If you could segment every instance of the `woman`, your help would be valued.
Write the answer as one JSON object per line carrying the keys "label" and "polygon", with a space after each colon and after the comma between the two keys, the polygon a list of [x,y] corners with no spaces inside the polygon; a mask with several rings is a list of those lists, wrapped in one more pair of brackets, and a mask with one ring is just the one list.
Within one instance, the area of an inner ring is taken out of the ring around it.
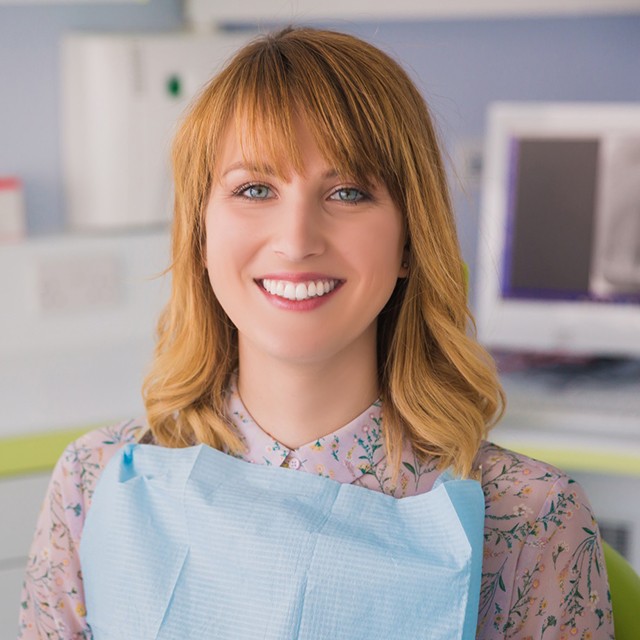
{"label": "woman", "polygon": [[597,526],[582,490],[557,469],[488,443],[484,438],[501,411],[502,393],[490,358],[470,335],[465,282],[442,160],[427,106],[403,70],[383,52],[349,35],[308,29],[288,29],[248,44],[207,87],[183,121],[174,145],[175,209],[172,254],[173,294],[160,320],[155,361],[145,384],[146,419],[90,433],[68,447],[54,471],[31,552],[23,595],[20,638],[192,637],[229,638],[423,637],[428,638],[613,638],[611,608]]}

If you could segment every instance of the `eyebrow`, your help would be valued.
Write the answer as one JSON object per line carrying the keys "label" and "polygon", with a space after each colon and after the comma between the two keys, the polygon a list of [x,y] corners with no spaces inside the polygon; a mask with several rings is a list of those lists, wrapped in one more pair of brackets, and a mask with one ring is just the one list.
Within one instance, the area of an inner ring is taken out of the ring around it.
{"label": "eyebrow", "polygon": [[274,172],[273,168],[268,165],[264,167],[264,171],[260,171],[258,167],[254,165],[248,165],[241,161],[233,163],[226,169],[222,175],[223,177],[235,170],[245,170],[252,173],[262,173],[273,174]]}
{"label": "eyebrow", "polygon": [[[232,163],[223,173],[222,176],[223,177],[232,172],[238,170],[244,170],[250,173],[268,175],[275,175],[276,171],[269,165],[265,165],[264,170],[260,170],[256,165],[248,165],[241,161]],[[325,178],[334,178],[339,176],[339,173],[334,169],[330,169],[325,172],[322,177]]]}

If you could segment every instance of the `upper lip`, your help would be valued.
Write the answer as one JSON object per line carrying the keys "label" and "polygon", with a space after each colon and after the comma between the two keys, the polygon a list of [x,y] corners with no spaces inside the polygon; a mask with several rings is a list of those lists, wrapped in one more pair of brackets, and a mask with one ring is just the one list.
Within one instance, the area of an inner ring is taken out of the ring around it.
{"label": "upper lip", "polygon": [[256,279],[261,281],[266,280],[276,280],[294,282],[325,281],[329,280],[334,281],[341,281],[342,279],[329,275],[315,272],[293,273],[288,272],[284,273],[280,272],[281,273],[272,273],[261,276]]}

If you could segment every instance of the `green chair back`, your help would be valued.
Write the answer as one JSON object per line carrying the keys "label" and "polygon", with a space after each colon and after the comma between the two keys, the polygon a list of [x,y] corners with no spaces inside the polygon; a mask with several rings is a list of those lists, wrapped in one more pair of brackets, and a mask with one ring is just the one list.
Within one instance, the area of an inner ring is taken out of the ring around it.
{"label": "green chair back", "polygon": [[640,578],[625,558],[605,542],[603,540],[603,549],[609,581],[614,620],[615,636],[616,640],[638,640],[640,636]]}

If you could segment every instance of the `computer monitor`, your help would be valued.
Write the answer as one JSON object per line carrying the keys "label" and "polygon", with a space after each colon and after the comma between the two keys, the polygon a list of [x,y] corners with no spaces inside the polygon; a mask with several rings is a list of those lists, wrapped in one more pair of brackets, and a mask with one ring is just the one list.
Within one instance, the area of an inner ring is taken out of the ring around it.
{"label": "computer monitor", "polygon": [[483,191],[476,284],[478,336],[490,348],[566,354],[640,357],[640,104],[580,103],[497,103],[490,108],[483,167]]}

